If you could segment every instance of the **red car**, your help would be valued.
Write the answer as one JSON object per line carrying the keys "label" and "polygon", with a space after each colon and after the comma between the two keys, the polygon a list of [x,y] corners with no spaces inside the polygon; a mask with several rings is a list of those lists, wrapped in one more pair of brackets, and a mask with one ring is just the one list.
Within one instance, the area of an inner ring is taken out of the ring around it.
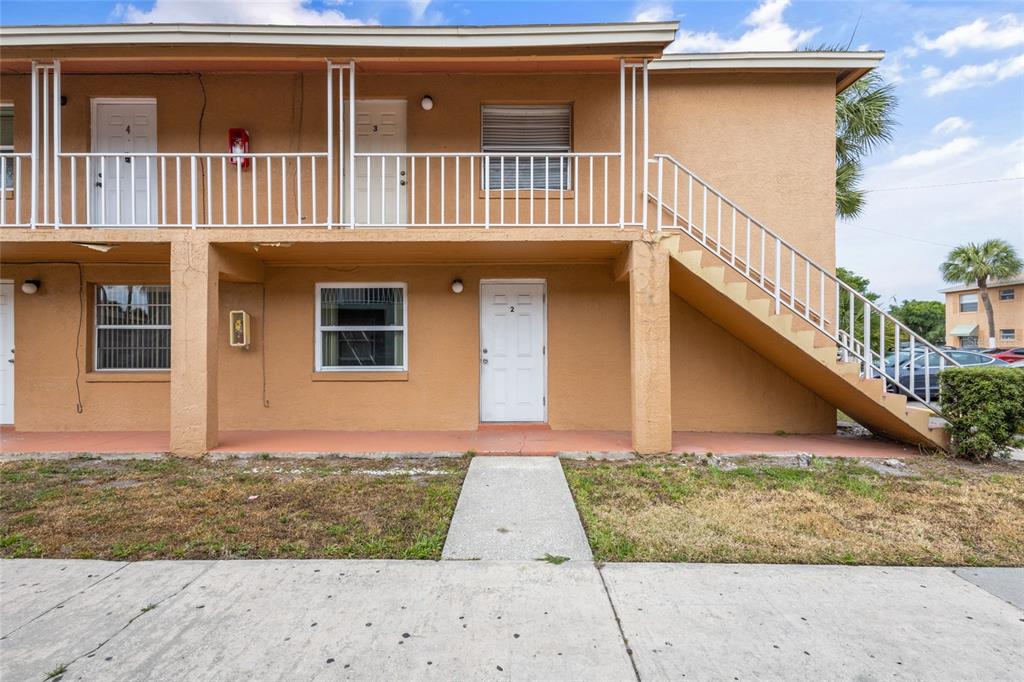
{"label": "red car", "polygon": [[1017,347],[1000,352],[993,356],[1004,361],[1011,363],[1024,360],[1024,347]]}

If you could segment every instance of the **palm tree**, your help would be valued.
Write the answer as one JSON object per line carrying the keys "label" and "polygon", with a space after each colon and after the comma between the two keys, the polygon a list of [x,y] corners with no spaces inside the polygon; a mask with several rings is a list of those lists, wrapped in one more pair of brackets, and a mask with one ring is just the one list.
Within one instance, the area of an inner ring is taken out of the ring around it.
{"label": "palm tree", "polygon": [[1011,277],[1024,270],[1024,263],[1011,244],[1001,239],[991,239],[979,244],[971,243],[954,248],[938,269],[947,283],[968,285],[976,283],[985,309],[989,333],[988,340],[988,348],[995,347],[995,327],[993,310],[988,292],[989,279],[1003,279]]}
{"label": "palm tree", "polygon": [[898,103],[892,84],[886,83],[884,77],[877,72],[871,72],[856,82],[836,97],[836,215],[841,218],[852,218],[858,216],[863,208],[864,194],[859,185],[863,169],[862,159],[881,144],[891,141],[896,124],[895,111]]}

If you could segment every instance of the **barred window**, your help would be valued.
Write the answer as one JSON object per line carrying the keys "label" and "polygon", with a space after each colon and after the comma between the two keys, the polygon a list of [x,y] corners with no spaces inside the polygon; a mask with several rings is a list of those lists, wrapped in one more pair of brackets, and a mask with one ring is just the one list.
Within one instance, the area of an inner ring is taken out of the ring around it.
{"label": "barred window", "polygon": [[166,370],[170,368],[171,313],[170,304],[170,287],[166,285],[96,285],[95,292],[94,366],[97,371],[137,370]]}
{"label": "barred window", "polygon": [[406,285],[401,283],[347,284],[326,283],[317,285],[316,316],[316,371],[360,370],[360,369],[405,371],[407,344],[406,326],[407,314]]}
{"label": "barred window", "polygon": [[485,159],[488,165],[482,169],[484,189],[501,190],[529,189],[542,190],[570,190],[573,158],[566,155],[572,151],[572,113],[570,104],[560,105],[483,105],[481,109],[481,151],[488,155]]}

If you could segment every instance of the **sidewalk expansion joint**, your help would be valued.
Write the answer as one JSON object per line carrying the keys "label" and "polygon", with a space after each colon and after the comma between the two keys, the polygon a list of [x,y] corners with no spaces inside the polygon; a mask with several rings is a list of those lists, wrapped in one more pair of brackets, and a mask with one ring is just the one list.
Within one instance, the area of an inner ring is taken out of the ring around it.
{"label": "sidewalk expansion joint", "polygon": [[134,562],[125,562],[119,567],[96,580],[62,601],[47,609],[32,618],[9,632],[3,634],[0,639],[5,639],[30,624],[43,617],[49,613],[64,606],[73,600],[122,570]]}
{"label": "sidewalk expansion joint", "polygon": [[631,665],[637,682],[641,682],[641,677],[631,648],[627,637],[623,629],[621,621],[603,574],[603,562],[595,561],[594,566],[597,571],[601,581],[602,586],[612,612],[622,643]]}

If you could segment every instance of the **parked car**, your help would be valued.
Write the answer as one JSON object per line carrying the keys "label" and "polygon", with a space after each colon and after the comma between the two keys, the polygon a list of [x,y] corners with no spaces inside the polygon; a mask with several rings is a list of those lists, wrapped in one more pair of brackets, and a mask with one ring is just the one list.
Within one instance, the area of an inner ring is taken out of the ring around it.
{"label": "parked car", "polygon": [[[911,360],[901,361],[898,370],[887,363],[886,370],[889,377],[898,377],[899,384],[910,389],[917,398],[929,402],[937,399],[939,394],[938,373],[949,365],[948,361],[943,368],[943,360],[937,352],[916,354],[913,363],[913,384],[911,384]],[[1009,367],[1010,364],[993,356],[978,352],[954,350],[945,352],[946,356],[962,366],[996,366]],[[891,393],[902,390],[889,380],[887,388]]]}
{"label": "parked car", "polygon": [[1024,361],[1024,347],[1016,347],[1018,348],[1004,349],[999,352],[995,353],[994,357],[1011,363],[1015,362]]}
{"label": "parked car", "polygon": [[975,351],[988,355],[997,355],[1005,352],[1010,349],[1004,348],[979,348]]}

